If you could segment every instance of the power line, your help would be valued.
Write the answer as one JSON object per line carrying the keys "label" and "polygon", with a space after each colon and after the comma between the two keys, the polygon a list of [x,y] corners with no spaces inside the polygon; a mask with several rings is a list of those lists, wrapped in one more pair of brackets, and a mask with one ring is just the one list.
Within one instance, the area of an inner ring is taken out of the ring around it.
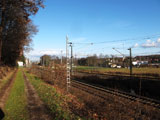
{"label": "power line", "polygon": [[[98,42],[84,43],[73,43],[76,44],[93,44],[91,45],[96,44],[102,44],[106,43],[117,42],[130,41],[130,42],[134,41],[138,40],[141,41],[146,39],[157,38],[155,37],[160,37],[160,34],[153,34],[155,35],[141,37],[133,38],[124,39],[118,40],[106,41]],[[131,41],[131,40],[132,40],[133,41]]]}
{"label": "power line", "polygon": [[[81,51],[83,50],[79,51],[82,53],[83,52],[88,52],[86,53],[90,52],[88,53],[92,52],[105,51],[105,49],[110,48],[112,49],[114,47],[110,46],[106,46],[108,47],[98,48],[94,49],[96,48],[89,50],[86,51],[86,50]],[[118,49],[123,49],[123,52],[127,51],[127,49],[130,47],[126,47],[122,48],[115,48]],[[142,47],[135,47],[137,48],[132,48],[135,50],[146,49]],[[125,50],[126,51],[124,51],[124,50]]]}
{"label": "power line", "polygon": [[[99,48],[94,48],[90,50],[85,50],[87,49],[91,49],[88,47],[92,46],[90,45],[101,44],[113,42],[122,42],[123,40],[123,48],[119,48],[115,47],[117,49],[123,49],[123,53],[124,52],[126,53],[124,50],[128,51],[127,50],[128,48],[132,48],[130,47],[126,47],[131,45],[128,45],[124,47],[124,41],[127,42],[131,42],[137,40],[138,40],[138,42],[146,39],[150,39],[158,37],[160,37],[160,34],[153,34],[155,35],[148,36],[140,37],[129,39],[116,40],[110,41],[97,42],[87,43],[74,43],[72,44],[82,45],[86,45],[83,47],[81,47],[77,49],[75,50],[77,54],[77,51],[78,49],[78,53],[80,53],[76,55],[81,56],[89,56],[87,55],[79,55],[82,54],[84,52],[89,54],[93,54],[98,51],[103,51],[104,54],[105,49],[112,47],[110,48],[112,48],[114,47],[109,44],[105,47],[101,48],[103,47]],[[144,49],[143,47],[140,46],[136,47],[131,47],[136,50],[143,49]],[[134,53],[134,57],[136,54],[138,55],[143,54],[145,53],[136,53],[135,55]],[[147,55],[148,53],[148,52],[146,53]],[[105,54],[107,54],[106,52]],[[151,54],[153,54],[152,52]],[[117,44],[116,45],[117,47]],[[86,49],[83,49],[84,48]]]}
{"label": "power line", "polygon": [[[89,46],[92,45],[105,43],[114,42],[120,42],[129,40],[133,40],[129,42],[131,42],[136,40],[141,41],[145,39],[149,39],[154,38],[160,36],[160,34],[156,34],[154,35],[142,37],[140,37],[129,39],[118,40],[108,41],[101,42],[89,43],[73,43],[76,44],[81,44]],[[97,49],[99,50],[96,49],[91,50],[92,52],[95,51],[100,51],[102,49],[108,48],[109,47],[105,47],[103,48],[98,49],[100,48]],[[124,48],[124,42],[123,44],[123,49],[125,49],[130,48],[130,47],[126,47]],[[81,48],[77,48],[81,50],[83,48],[85,47],[79,47]],[[133,48],[135,49],[135,47],[132,47]],[[137,40],[140,39],[141,38],[141,40]],[[77,49],[76,50],[77,52]],[[82,52],[83,51],[81,51],[81,52]],[[88,51],[87,50],[87,52],[88,52]]]}

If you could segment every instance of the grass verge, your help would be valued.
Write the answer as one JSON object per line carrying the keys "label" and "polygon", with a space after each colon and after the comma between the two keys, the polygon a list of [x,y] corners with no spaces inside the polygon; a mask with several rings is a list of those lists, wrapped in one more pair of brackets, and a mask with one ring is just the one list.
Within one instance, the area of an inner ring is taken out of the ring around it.
{"label": "grass verge", "polygon": [[0,90],[7,84],[13,74],[13,72],[10,72],[9,74],[0,81]]}
{"label": "grass verge", "polygon": [[24,84],[24,80],[23,76],[22,71],[23,70],[19,69],[16,76],[14,83],[7,101],[5,107],[5,119],[3,120],[28,120],[29,116],[28,117],[27,104],[27,99],[25,93]]}
{"label": "grass verge", "polygon": [[33,85],[41,99],[44,103],[45,104],[46,104],[51,111],[51,112],[54,116],[54,120],[81,120],[80,118],[74,115],[69,113],[69,111],[65,110],[64,111],[65,105],[64,106],[65,102],[65,97],[62,95],[58,94],[54,88],[53,87],[46,84],[38,78],[36,76],[26,73],[28,74],[26,74],[32,85]]}

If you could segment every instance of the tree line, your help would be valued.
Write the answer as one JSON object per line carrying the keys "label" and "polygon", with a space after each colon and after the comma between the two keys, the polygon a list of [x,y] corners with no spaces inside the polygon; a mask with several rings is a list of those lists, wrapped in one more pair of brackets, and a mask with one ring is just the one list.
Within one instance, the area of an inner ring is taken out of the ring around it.
{"label": "tree line", "polygon": [[[95,54],[90,56],[79,58],[74,57],[73,60],[73,61],[72,65],[75,66],[87,66],[106,67],[110,67],[114,64],[119,65],[124,67],[129,65],[129,58],[127,58],[124,60],[123,61],[123,57],[117,57],[113,55],[112,56],[100,54],[99,56]],[[58,56],[54,55],[52,56],[48,55],[44,55],[40,57],[40,60],[39,65],[46,66],[51,66],[55,64],[66,64],[66,57],[62,56]]]}
{"label": "tree line", "polygon": [[43,1],[44,0],[0,0],[0,64],[15,66],[18,59],[22,58],[24,49],[26,51],[30,49],[30,46],[32,39],[31,39],[33,35],[37,32],[37,29],[35,25],[33,24],[30,16],[35,15],[38,11],[40,7],[44,8]]}

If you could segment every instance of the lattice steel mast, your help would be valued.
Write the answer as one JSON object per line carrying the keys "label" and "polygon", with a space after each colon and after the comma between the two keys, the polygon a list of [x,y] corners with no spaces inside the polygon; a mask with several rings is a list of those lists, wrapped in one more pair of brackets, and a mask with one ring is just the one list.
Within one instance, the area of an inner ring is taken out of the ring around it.
{"label": "lattice steel mast", "polygon": [[67,77],[66,75],[67,79],[66,78],[67,82],[67,91],[69,91],[71,80],[71,76],[70,69],[71,71],[70,62],[69,55],[69,51],[68,46],[69,48],[68,44],[69,46],[68,37],[67,35],[66,37],[66,65]]}

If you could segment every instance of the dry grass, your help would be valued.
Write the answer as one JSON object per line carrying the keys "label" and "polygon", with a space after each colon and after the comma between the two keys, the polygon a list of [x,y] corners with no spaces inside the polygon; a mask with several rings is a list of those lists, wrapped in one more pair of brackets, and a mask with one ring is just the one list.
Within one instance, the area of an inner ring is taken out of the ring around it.
{"label": "dry grass", "polygon": [[80,90],[80,89],[75,88],[71,88],[70,91],[71,94],[66,94],[66,73],[62,67],[59,66],[54,69],[46,68],[48,69],[36,68],[36,67],[31,69],[30,71],[35,74],[46,82],[51,84],[60,89],[59,91],[65,95],[69,96],[71,99],[67,101],[68,106],[71,112],[80,116],[83,116],[88,119],[101,120],[134,120],[136,119],[147,120],[156,119],[154,120],[160,119],[160,110],[151,106],[146,106],[148,105],[141,104],[137,101],[131,101],[126,99],[111,95],[108,95],[107,100],[105,100],[94,95]]}
{"label": "dry grass", "polygon": [[160,110],[153,107],[142,104],[139,103],[137,99],[137,101],[131,101],[126,99],[111,95],[108,95],[107,100],[102,99],[98,97],[88,93],[75,88],[74,88],[71,90],[73,95],[77,96],[84,104],[86,109],[91,111],[91,114],[94,116],[96,113],[97,118],[103,120],[103,119],[107,119],[112,120],[112,119],[119,120],[134,120],[136,119],[147,120],[156,119],[154,120],[160,119]]}
{"label": "dry grass", "polygon": [[1,79],[6,76],[9,72],[13,70],[15,68],[13,68],[6,66],[1,66],[0,69],[0,79]]}

